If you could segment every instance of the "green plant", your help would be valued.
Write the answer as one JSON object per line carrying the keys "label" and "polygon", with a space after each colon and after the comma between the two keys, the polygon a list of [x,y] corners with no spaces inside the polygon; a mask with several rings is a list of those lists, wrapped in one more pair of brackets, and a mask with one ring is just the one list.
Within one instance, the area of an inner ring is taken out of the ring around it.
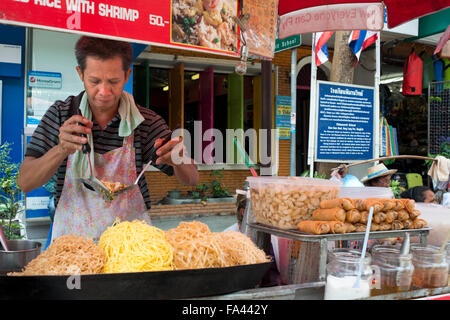
{"label": "green plant", "polygon": [[223,186],[221,182],[221,180],[223,177],[223,173],[224,169],[220,170],[215,170],[211,172],[211,175],[217,178],[217,180],[212,180],[210,185],[211,195],[214,197],[230,197],[231,195],[229,189]]}
{"label": "green plant", "polygon": [[[16,217],[18,212],[21,207],[21,201],[19,200],[21,191],[17,184],[19,164],[11,162],[10,154],[11,150],[10,144],[6,142],[0,146],[0,206],[1,204],[0,213],[1,223],[3,227],[6,239],[11,239],[20,237],[20,225],[13,221]],[[17,229],[19,229],[19,236],[17,236]]]}
{"label": "green plant", "polygon": [[[446,137],[441,137],[440,140],[441,144],[440,145],[440,153],[436,154],[437,155],[428,154],[428,157],[430,157],[434,158],[438,156],[443,156],[446,158],[450,159],[450,137],[444,138]],[[433,160],[425,160],[425,164],[426,163],[428,167],[431,167]]]}
{"label": "green plant", "polygon": [[391,180],[390,187],[393,193],[395,198],[401,198],[400,195],[402,192],[406,190],[407,189],[401,186],[400,187],[400,182],[396,180]]}
{"label": "green plant", "polygon": [[230,197],[231,194],[228,188],[224,187],[221,181],[223,177],[223,173],[224,169],[219,170],[215,170],[211,172],[211,176],[215,177],[217,179],[212,179],[210,183],[201,182],[203,183],[198,184],[191,194],[192,198],[196,199],[200,199],[205,202],[209,196],[218,198],[225,197]]}
{"label": "green plant", "polygon": [[[324,173],[320,175],[319,175],[317,171],[315,171],[313,177],[316,178],[326,179],[326,174]],[[300,176],[301,177],[309,177],[310,173],[310,171],[308,170],[304,171]]]}
{"label": "green plant", "polygon": [[207,193],[209,189],[209,185],[205,183],[201,183],[197,185],[194,191],[192,191],[191,195],[193,199],[201,199],[201,201],[206,201],[207,199]]}

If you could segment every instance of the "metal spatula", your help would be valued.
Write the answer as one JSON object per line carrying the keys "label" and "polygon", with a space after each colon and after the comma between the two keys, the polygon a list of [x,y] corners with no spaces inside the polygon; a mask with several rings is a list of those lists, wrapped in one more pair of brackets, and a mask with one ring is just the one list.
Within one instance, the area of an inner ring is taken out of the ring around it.
{"label": "metal spatula", "polygon": [[[148,163],[146,165],[140,173],[134,183],[122,189],[112,192],[111,195],[113,197],[117,196],[117,195],[129,190],[137,186],[138,182],[149,166],[150,164],[155,163],[158,157],[155,152]],[[171,138],[170,136],[163,140],[163,141],[160,147],[158,148],[160,148],[165,145],[165,144],[171,140]]]}
{"label": "metal spatula", "polygon": [[[84,186],[92,191],[94,191],[100,194],[106,200],[111,200],[113,199],[111,191],[97,178],[93,175],[93,172],[89,154],[87,154],[90,170],[90,174],[89,179],[81,178],[80,179]],[[85,153],[84,150],[83,153]]]}
{"label": "metal spatula", "polygon": [[116,196],[137,186],[137,184],[140,179],[147,169],[152,162],[153,161],[149,161],[145,167],[143,169],[137,178],[134,182],[134,183],[126,187],[116,191],[112,192],[110,192],[110,196],[114,198]]}

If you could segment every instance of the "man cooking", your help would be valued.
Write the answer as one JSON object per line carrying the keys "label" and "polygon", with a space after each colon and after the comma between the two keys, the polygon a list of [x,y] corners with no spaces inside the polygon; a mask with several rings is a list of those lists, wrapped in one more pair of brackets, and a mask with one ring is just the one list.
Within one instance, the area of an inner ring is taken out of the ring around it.
{"label": "man cooking", "polygon": [[[56,101],[46,112],[35,131],[28,145],[24,160],[19,171],[18,183],[23,192],[29,192],[43,185],[56,174],[55,214],[52,233],[52,240],[67,233],[97,239],[117,219],[124,220],[143,219],[149,223],[150,195],[146,181],[143,175],[136,187],[118,195],[113,201],[107,202],[97,193],[87,188],[79,179],[90,177],[88,157],[90,157],[95,176],[103,181],[120,182],[126,185],[132,185],[143,168],[156,153],[157,159],[153,165],[168,175],[175,175],[180,182],[187,185],[196,185],[198,181],[197,167],[193,160],[185,156],[183,143],[179,137],[163,144],[164,139],[171,136],[171,132],[162,118],[152,111],[136,105],[132,96],[123,90],[131,74],[132,48],[130,43],[82,36],[75,45],[75,53],[78,65],[76,69],[86,89],[77,96],[70,96],[64,101]],[[82,148],[85,143],[91,147],[90,153],[82,154]]]}

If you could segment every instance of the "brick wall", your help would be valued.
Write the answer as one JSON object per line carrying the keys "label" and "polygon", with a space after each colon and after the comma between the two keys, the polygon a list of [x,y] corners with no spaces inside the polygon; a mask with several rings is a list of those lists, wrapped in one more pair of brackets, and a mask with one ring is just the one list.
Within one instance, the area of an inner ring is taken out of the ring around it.
{"label": "brick wall", "polygon": [[215,215],[231,215],[236,213],[236,203],[226,202],[221,203],[214,203],[194,204],[172,205],[160,205],[152,206],[150,213],[150,217],[165,216],[174,216]]}

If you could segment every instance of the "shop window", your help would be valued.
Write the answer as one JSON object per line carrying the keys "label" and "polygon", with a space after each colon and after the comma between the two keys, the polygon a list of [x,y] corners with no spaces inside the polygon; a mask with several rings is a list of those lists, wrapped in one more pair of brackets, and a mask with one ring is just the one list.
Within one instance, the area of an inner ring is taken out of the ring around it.
{"label": "shop window", "polygon": [[[163,89],[169,85],[169,69],[149,67],[148,81],[145,64],[136,64],[134,68],[133,90],[136,103],[152,110],[163,117],[168,124],[169,88]],[[194,140],[195,126],[195,122],[200,120],[200,75],[198,71],[184,70],[184,129],[188,131],[191,137],[191,143],[187,150],[190,156],[194,158],[195,154],[195,145]],[[228,127],[228,89],[227,84],[228,74],[214,73],[213,104],[213,128],[218,130],[222,133],[224,145],[222,150],[223,162],[226,162],[226,130]],[[244,127],[243,131],[253,128],[253,85],[252,81],[253,77],[247,76],[244,79],[244,97],[242,114]],[[249,153],[249,142],[247,138],[244,146],[247,153]],[[204,146],[202,146],[202,156]]]}
{"label": "shop window", "polygon": [[50,106],[57,100],[64,100],[71,95],[78,95],[84,88],[76,70],[77,63],[75,58],[74,47],[79,35],[35,29],[29,31],[27,66],[26,121],[26,125],[30,127],[35,127],[40,121],[42,117]]}
{"label": "shop window", "polygon": [[158,68],[149,68],[148,71],[149,81],[147,81],[146,67],[144,63],[140,65],[135,65],[133,71],[134,76],[133,83],[133,90],[135,102],[141,106],[151,109],[163,118],[168,124],[168,101],[169,97],[168,84],[168,69]]}

